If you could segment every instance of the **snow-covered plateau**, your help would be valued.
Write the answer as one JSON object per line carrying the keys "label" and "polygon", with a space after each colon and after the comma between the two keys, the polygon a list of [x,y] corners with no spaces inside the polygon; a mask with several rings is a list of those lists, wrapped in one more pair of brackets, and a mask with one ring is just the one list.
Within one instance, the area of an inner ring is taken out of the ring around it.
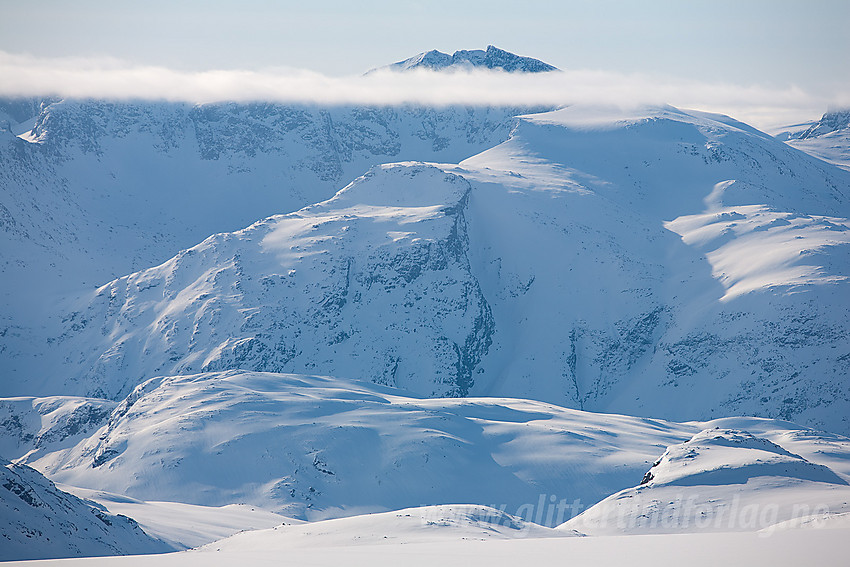
{"label": "snow-covered plateau", "polygon": [[[635,108],[343,107],[46,100],[0,100],[0,456],[0,560],[157,554],[96,560],[121,566],[268,564],[513,564],[571,559],[580,564],[654,565],[673,558],[693,564],[797,565],[813,558],[839,564],[850,521],[850,173],[847,112],[835,111],[773,137],[726,116],[664,106]],[[485,51],[427,52],[388,67],[390,71],[492,69],[501,72],[555,72],[547,64],[490,47]]]}

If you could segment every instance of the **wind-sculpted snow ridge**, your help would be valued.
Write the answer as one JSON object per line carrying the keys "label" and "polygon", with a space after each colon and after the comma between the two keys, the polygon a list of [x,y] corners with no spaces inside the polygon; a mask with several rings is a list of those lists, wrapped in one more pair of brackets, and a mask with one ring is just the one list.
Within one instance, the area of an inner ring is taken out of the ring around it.
{"label": "wind-sculpted snow ridge", "polygon": [[843,455],[843,474],[791,452],[769,439],[738,430],[716,427],[702,431],[686,442],[669,448],[645,475],[640,485],[615,494],[562,525],[564,529],[580,529],[592,534],[631,533],[665,533],[707,531],[768,531],[775,526],[792,523],[801,524],[814,520],[824,521],[832,517],[841,517],[850,512],[847,461],[850,440],[842,438],[830,442],[824,439],[822,447],[800,444],[810,451],[826,452],[826,446]]}
{"label": "wind-sculpted snow ridge", "polygon": [[13,464],[0,458],[0,561],[137,554],[144,553],[162,553],[175,549],[149,536],[131,518],[109,514],[95,505],[60,490],[50,481],[29,466]]}
{"label": "wind-sculpted snow ridge", "polygon": [[559,71],[556,67],[530,57],[519,56],[490,45],[484,50],[459,50],[450,55],[436,50],[421,53],[405,60],[370,71],[370,73],[380,70],[405,71],[424,69],[435,71],[450,71],[480,69],[498,70],[507,72],[532,73]]}

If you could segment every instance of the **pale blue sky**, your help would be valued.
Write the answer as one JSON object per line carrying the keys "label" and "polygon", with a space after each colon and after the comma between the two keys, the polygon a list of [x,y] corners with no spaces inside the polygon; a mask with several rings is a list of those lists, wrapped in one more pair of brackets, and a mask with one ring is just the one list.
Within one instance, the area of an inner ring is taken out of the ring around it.
{"label": "pale blue sky", "polygon": [[151,64],[186,70],[225,68],[259,69],[270,66],[302,67],[333,75],[354,74],[434,48],[448,52],[494,45],[524,55],[533,56],[563,68],[646,73],[669,77],[781,87],[795,84],[823,94],[850,90],[850,0],[831,0],[591,1],[513,2],[497,0],[467,2],[398,0],[273,2],[269,0],[243,0],[239,2],[151,0],[140,2],[93,0],[0,0],[0,51],[46,56],[113,56],[132,63]]}

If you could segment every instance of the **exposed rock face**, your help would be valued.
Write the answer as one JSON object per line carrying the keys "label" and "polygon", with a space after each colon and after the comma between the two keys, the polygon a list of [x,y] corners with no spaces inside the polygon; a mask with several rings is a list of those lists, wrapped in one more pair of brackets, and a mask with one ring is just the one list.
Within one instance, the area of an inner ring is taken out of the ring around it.
{"label": "exposed rock face", "polygon": [[112,515],[94,504],[57,489],[53,483],[29,466],[12,464],[0,458],[0,537],[3,543],[0,547],[0,559],[5,561],[152,553],[159,553],[173,550],[168,545],[147,535],[134,520],[120,515]]}

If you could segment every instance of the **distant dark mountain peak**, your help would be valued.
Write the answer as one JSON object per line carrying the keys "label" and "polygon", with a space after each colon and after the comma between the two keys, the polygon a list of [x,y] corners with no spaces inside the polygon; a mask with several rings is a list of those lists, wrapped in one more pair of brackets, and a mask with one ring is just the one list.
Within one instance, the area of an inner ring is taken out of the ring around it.
{"label": "distant dark mountain peak", "polygon": [[520,56],[498,48],[490,44],[485,50],[459,50],[450,55],[436,50],[427,51],[402,61],[378,69],[382,70],[405,71],[417,69],[426,69],[438,71],[449,70],[493,69],[509,72],[531,73],[557,71],[556,67],[530,57]]}

